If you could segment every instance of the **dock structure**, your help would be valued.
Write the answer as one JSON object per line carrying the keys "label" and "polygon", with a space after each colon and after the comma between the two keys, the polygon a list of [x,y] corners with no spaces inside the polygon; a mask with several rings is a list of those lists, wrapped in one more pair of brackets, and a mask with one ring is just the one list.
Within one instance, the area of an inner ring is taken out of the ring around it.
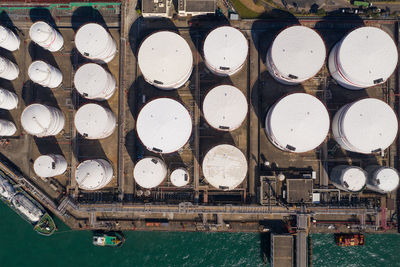
{"label": "dock structure", "polygon": [[[278,221],[288,229],[283,237],[275,236],[276,242],[292,248],[290,254],[277,256],[284,262],[291,262],[299,266],[308,266],[308,234],[314,232],[361,231],[366,232],[397,231],[393,216],[397,211],[396,193],[380,194],[373,191],[349,192],[336,189],[329,177],[331,170],[338,165],[351,165],[363,168],[374,165],[398,168],[398,139],[383,152],[363,155],[343,150],[330,134],[318,148],[304,153],[293,153],[282,151],[269,141],[265,133],[265,116],[268,109],[284,96],[295,91],[313,95],[323,102],[331,117],[343,106],[366,96],[383,100],[399,114],[399,97],[398,70],[384,83],[364,90],[350,91],[343,88],[330,76],[326,66],[315,76],[300,85],[290,86],[279,83],[270,75],[264,62],[268,46],[279,31],[295,23],[291,20],[231,21],[231,25],[243,33],[249,45],[248,57],[238,72],[231,76],[218,76],[208,70],[203,58],[202,45],[207,33],[223,24],[220,20],[206,20],[201,17],[155,18],[137,17],[135,0],[93,4],[41,4],[37,6],[28,5],[17,8],[10,4],[0,4],[0,21],[20,35],[21,43],[18,50],[3,55],[17,64],[20,71],[18,78],[10,82],[0,79],[0,87],[14,91],[19,99],[17,108],[9,111],[0,110],[0,118],[15,122],[17,131],[14,135],[0,140],[0,153],[18,174],[14,176],[16,182],[73,229],[192,231],[259,231],[267,227],[265,222]],[[77,29],[88,22],[96,22],[103,26],[116,42],[116,56],[103,66],[115,79],[118,88],[110,98],[97,103],[115,113],[116,129],[109,137],[101,139],[87,139],[76,130],[73,121],[78,108],[90,102],[74,89],[74,76],[79,67],[91,61],[78,52],[73,41]],[[176,32],[188,43],[193,56],[193,70],[188,80],[179,89],[167,91],[157,89],[146,81],[137,62],[138,50],[145,37],[160,30]],[[147,150],[136,134],[136,120],[141,109],[153,99],[172,98],[183,105],[192,119],[192,133],[187,143],[176,152],[167,154]],[[231,85],[239,89],[249,104],[248,112],[240,127],[232,131],[219,131],[208,124],[202,113],[203,102],[208,92],[218,84]],[[244,181],[234,188],[215,188],[206,181],[202,168],[203,160],[208,151],[220,144],[228,144],[236,147],[246,156],[248,171]],[[309,17],[295,21],[320,33],[328,50],[350,30],[363,25],[378,27],[390,34],[398,45],[399,28],[397,20],[345,20],[337,18],[325,19]],[[60,109],[66,119],[63,130],[58,135],[39,138],[27,134],[21,126],[20,118],[23,109],[33,103],[41,103]],[[76,167],[83,161],[96,158],[108,159],[114,171],[111,181],[99,190],[90,191],[79,188],[76,178]],[[156,156],[166,163],[168,174],[158,187],[145,188],[136,183],[133,176],[135,165],[140,159]],[[28,38],[30,26],[38,20],[44,20],[54,26],[64,38],[63,50],[52,52],[43,50]],[[31,82],[27,74],[28,66],[35,60],[42,60],[62,71],[63,84],[53,90]],[[65,173],[54,177],[39,178],[33,171],[33,160],[44,154],[62,154],[69,165]],[[186,185],[177,187],[169,179],[169,173],[183,167],[190,179]]]}

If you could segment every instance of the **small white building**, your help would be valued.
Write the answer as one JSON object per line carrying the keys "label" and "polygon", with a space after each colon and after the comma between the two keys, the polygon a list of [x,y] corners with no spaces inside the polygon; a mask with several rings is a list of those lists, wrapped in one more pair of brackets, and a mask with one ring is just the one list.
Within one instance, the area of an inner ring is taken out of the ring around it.
{"label": "small white building", "polygon": [[63,78],[61,71],[55,67],[43,61],[38,60],[31,63],[28,69],[28,74],[31,80],[36,83],[42,86],[51,88],[55,88],[61,85]]}
{"label": "small white building", "polygon": [[67,169],[67,163],[65,159],[62,155],[53,154],[49,154],[47,155],[43,155],[38,157],[35,161],[33,167],[36,174],[37,175],[44,178],[57,176],[63,174]]}
{"label": "small white building", "polygon": [[80,163],[76,169],[75,176],[76,181],[80,189],[92,191],[104,188],[110,183],[113,177],[113,170],[112,166],[109,161],[102,159],[94,159],[90,160],[86,160]]}
{"label": "small white building", "polygon": [[146,18],[147,17],[162,17],[171,18],[172,16],[172,9],[171,11],[172,4],[172,0],[143,0],[141,1],[142,9],[142,16]]}
{"label": "small white building", "polygon": [[38,136],[36,137],[54,136],[58,134],[63,129],[65,120],[63,113],[59,109],[52,107],[40,104],[31,104],[25,108],[21,115],[21,124],[24,129],[28,134]]}
{"label": "small white building", "polygon": [[156,157],[147,157],[140,160],[135,164],[134,171],[134,178],[136,183],[140,186],[147,189],[153,188],[159,186],[163,182],[166,177],[167,173],[167,167],[165,163],[160,159]]}
{"label": "small white building", "polygon": [[41,21],[40,21],[33,23],[30,28],[29,33],[31,40],[43,48],[52,52],[60,51],[63,46],[64,42],[62,35],[55,29],[45,22]]}
{"label": "small white building", "polygon": [[177,9],[180,16],[194,16],[203,15],[214,14],[217,8],[215,0],[178,0],[178,5]]}
{"label": "small white building", "polygon": [[10,51],[15,51],[19,49],[20,44],[20,40],[18,36],[13,32],[9,29],[0,25],[0,47],[1,47]]}

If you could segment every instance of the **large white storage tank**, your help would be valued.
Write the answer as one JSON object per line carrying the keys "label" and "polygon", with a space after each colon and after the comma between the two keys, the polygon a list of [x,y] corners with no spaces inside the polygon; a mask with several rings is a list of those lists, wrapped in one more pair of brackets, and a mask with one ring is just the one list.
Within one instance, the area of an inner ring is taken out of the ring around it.
{"label": "large white storage tank", "polygon": [[41,21],[40,21],[33,23],[30,28],[29,33],[31,40],[43,48],[53,52],[59,51],[63,47],[64,41],[62,35],[55,29],[45,22]]}
{"label": "large white storage tank", "polygon": [[377,165],[367,166],[366,171],[368,174],[367,185],[367,189],[375,191],[381,193],[388,193],[393,191],[397,189],[399,185],[399,174],[397,170],[393,168],[382,166]]}
{"label": "large white storage tank", "polygon": [[18,36],[13,32],[9,29],[0,25],[0,47],[4,48],[10,51],[15,51],[19,49],[20,44],[20,40]]}
{"label": "large white storage tank", "polygon": [[175,100],[168,98],[160,98],[151,101],[144,106],[139,113],[136,126],[138,137],[148,150],[158,153],[171,153],[176,151],[183,147],[188,141],[191,135],[192,129],[192,119],[187,109],[182,104]]}
{"label": "large white storage tank", "polygon": [[108,63],[113,59],[117,52],[117,45],[115,41],[112,37],[107,31],[104,27],[96,23],[88,23],[78,29],[75,38],[75,43],[76,47],[81,54],[85,57],[99,63]]}
{"label": "large white storage tank", "polygon": [[248,51],[248,43],[246,37],[238,29],[228,26],[221,26],[211,31],[207,36],[204,42],[203,49],[203,54],[205,59],[205,63],[209,70],[215,74],[223,76],[228,75],[233,75],[241,69],[247,59]]}
{"label": "large white storage tank", "polygon": [[52,136],[56,135],[63,129],[65,120],[62,111],[56,108],[40,104],[31,104],[24,109],[21,116],[21,122],[22,126],[27,133],[39,137]]}
{"label": "large white storage tank", "polygon": [[116,89],[116,81],[114,77],[107,71],[99,65],[94,63],[87,63],[78,68],[75,74],[74,79],[74,84],[77,91],[84,97],[88,99],[101,100],[106,100],[110,98],[114,93]]}
{"label": "large white storage tank", "polygon": [[14,135],[17,129],[16,128],[15,124],[13,122],[6,120],[0,119],[0,136],[10,136]]}
{"label": "large white storage tank", "polygon": [[338,165],[333,168],[330,175],[330,178],[332,182],[338,189],[346,191],[354,192],[358,192],[362,191],[365,187],[367,178],[367,174],[364,170],[359,167],[355,166],[343,165]]}
{"label": "large white storage tank", "polygon": [[320,145],[325,139],[329,130],[330,120],[328,112],[325,106],[320,100],[313,96],[305,93],[293,93],[284,97],[274,104],[269,110],[266,117],[265,126],[265,131],[268,138],[276,147],[284,151],[299,153],[306,152],[314,149]]}
{"label": "large white storage tank", "polygon": [[396,45],[391,37],[384,31],[375,27],[361,27],[350,32],[336,44],[330,53],[328,66],[331,74],[336,81],[342,86],[348,89],[357,90],[373,86],[385,82],[392,74],[396,68],[398,60],[398,54]]}
{"label": "large white storage tank", "polygon": [[142,159],[137,162],[134,168],[134,178],[136,183],[140,186],[148,189],[156,187],[160,185],[166,177],[167,173],[167,167],[165,163],[160,159],[156,157],[147,157]]}
{"label": "large white storage tank", "polygon": [[76,169],[75,176],[76,181],[79,187],[80,188],[86,190],[97,190],[105,187],[112,180],[113,176],[113,170],[112,166],[109,161],[102,159],[93,159],[91,160],[86,160],[80,163]]}
{"label": "large white storage tank", "polygon": [[398,127],[398,122],[397,117],[391,107],[381,100],[373,98],[366,98],[346,105],[339,109],[333,118],[332,127],[333,136],[338,144],[345,150],[366,154],[383,151],[393,143],[397,135]]}
{"label": "large white storage tank", "polygon": [[57,176],[62,174],[66,171],[67,167],[67,163],[65,159],[62,155],[53,154],[50,154],[46,155],[42,155],[37,158],[34,163],[33,167],[36,174],[40,177],[46,178],[47,177],[52,177]]}
{"label": "large white storage tank", "polygon": [[189,173],[187,169],[185,168],[178,168],[171,172],[170,176],[170,180],[173,185],[177,187],[181,187],[185,186],[189,183],[190,179]]}
{"label": "large white storage tank", "polygon": [[62,82],[63,77],[61,71],[55,67],[43,61],[38,60],[31,63],[28,69],[28,74],[31,80],[36,83],[42,86],[51,88],[55,88],[59,86]]}
{"label": "large white storage tank", "polygon": [[278,82],[289,85],[295,85],[311,78],[317,74],[324,64],[326,56],[326,48],[323,40],[317,32],[305,26],[292,26],[280,32],[274,40],[267,53],[266,64],[269,72]]}
{"label": "large white storage tank", "polygon": [[205,178],[209,184],[218,189],[223,190],[231,190],[235,188],[241,184],[245,178],[247,174],[248,166],[246,158],[244,154],[237,148],[231,145],[225,144],[214,146],[210,151],[208,151],[203,160],[202,166],[202,170]]}
{"label": "large white storage tank", "polygon": [[17,78],[19,74],[19,69],[17,65],[9,60],[5,58],[0,56],[0,78],[2,78],[8,80],[13,80]]}
{"label": "large white storage tank", "polygon": [[208,92],[204,99],[203,104],[203,113],[206,120],[213,128],[224,131],[232,131],[240,127],[246,117],[248,110],[248,105],[247,100],[243,93],[237,88],[233,86],[229,85],[222,85],[214,88]]}
{"label": "large white storage tank", "polygon": [[191,75],[193,66],[193,56],[190,48],[187,42],[179,35],[173,32],[167,31],[159,31],[147,37],[140,46],[138,54],[138,63],[144,78],[147,82],[160,89],[167,90],[176,89],[184,85]]}
{"label": "large white storage tank", "polygon": [[0,88],[0,109],[12,110],[13,109],[17,108],[18,102],[18,96],[14,93],[9,91],[2,88]]}
{"label": "large white storage tank", "polygon": [[86,104],[79,108],[75,115],[74,122],[77,131],[87,139],[101,139],[105,138],[109,136],[114,132],[116,125],[116,118],[112,111],[97,104],[91,103],[90,104]]}

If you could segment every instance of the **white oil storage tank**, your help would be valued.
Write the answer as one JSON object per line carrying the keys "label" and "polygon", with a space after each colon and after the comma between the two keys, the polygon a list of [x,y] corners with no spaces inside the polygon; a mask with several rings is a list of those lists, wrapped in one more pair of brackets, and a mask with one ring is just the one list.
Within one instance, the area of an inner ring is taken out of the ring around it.
{"label": "white oil storage tank", "polygon": [[339,109],[333,118],[332,127],[333,136],[338,144],[345,150],[366,154],[383,151],[393,143],[397,135],[398,127],[398,123],[397,116],[389,105],[379,99],[371,98],[366,98],[346,105]]}
{"label": "white oil storage tank", "polygon": [[206,120],[213,128],[224,131],[232,131],[240,127],[246,117],[248,110],[248,105],[247,100],[243,93],[237,88],[233,86],[229,85],[221,85],[214,88],[208,92],[204,99],[203,104],[203,113]]}
{"label": "white oil storage tank", "polygon": [[372,190],[376,192],[383,193],[387,193],[392,192],[398,188],[399,184],[399,174],[397,170],[393,168],[383,166],[375,165],[371,165],[366,168],[366,172],[368,173],[367,184],[367,189]]}
{"label": "white oil storage tank", "polygon": [[13,122],[6,120],[0,119],[0,136],[11,136],[15,134],[17,129],[16,128],[15,124]]}
{"label": "white oil storage tank", "polygon": [[330,124],[330,120],[328,112],[325,106],[320,100],[313,96],[305,93],[293,93],[282,98],[270,108],[267,114],[265,122],[265,131],[268,138],[276,147],[284,151],[299,153],[306,152],[314,149],[320,145],[325,139],[328,133]]}
{"label": "white oil storage tank", "polygon": [[21,116],[21,122],[22,126],[27,133],[38,137],[53,136],[58,134],[63,129],[65,120],[63,113],[59,109],[52,107],[40,104],[31,104],[24,109]]}
{"label": "white oil storage tank", "polygon": [[76,34],[75,39],[75,44],[78,51],[85,57],[99,63],[108,63],[113,59],[117,52],[117,45],[115,41],[108,31],[102,26],[96,23],[88,23],[79,28]]}
{"label": "white oil storage tank", "polygon": [[36,83],[42,86],[51,88],[55,88],[59,86],[62,82],[63,77],[61,71],[55,67],[43,61],[38,60],[31,63],[28,69],[28,74],[31,80]]}
{"label": "white oil storage tank", "polygon": [[37,158],[34,163],[33,167],[36,174],[37,175],[44,178],[57,176],[62,174],[66,171],[67,167],[67,163],[65,159],[62,155],[52,154],[48,154],[46,155],[42,155]]}
{"label": "white oil storage tank", "polygon": [[173,32],[167,31],[159,31],[147,37],[140,46],[138,54],[138,64],[145,80],[152,85],[160,89],[167,90],[176,89],[184,85],[191,75],[193,66],[193,56],[190,48],[187,42],[179,35]]}
{"label": "white oil storage tank", "polygon": [[0,56],[0,78],[2,78],[8,80],[13,80],[17,78],[19,74],[19,69],[17,65],[9,60],[5,58]]}
{"label": "white oil storage tank", "polygon": [[317,74],[324,64],[326,56],[326,48],[323,40],[317,32],[305,26],[292,26],[281,31],[274,40],[267,53],[266,60],[267,69],[272,76],[276,80],[281,83],[289,85],[295,85],[311,78]]}
{"label": "white oil storage tank", "polygon": [[116,90],[116,81],[114,77],[107,71],[99,65],[94,63],[87,63],[78,68],[75,74],[74,79],[74,85],[79,94],[88,99],[101,100],[107,100],[113,95]]}
{"label": "white oil storage tank", "polygon": [[398,54],[396,45],[390,35],[378,28],[374,27],[360,27],[350,32],[340,41],[334,46],[330,53],[328,67],[332,76],[339,84],[345,88],[353,90],[357,90],[373,86],[385,82],[392,74],[397,66],[398,58]]}
{"label": "white oil storage tank", "polygon": [[170,175],[170,180],[173,185],[177,187],[181,187],[185,186],[189,183],[190,179],[189,173],[186,168],[176,168]]}
{"label": "white oil storage tank", "polygon": [[83,136],[88,139],[101,139],[105,138],[109,136],[114,132],[116,125],[116,117],[112,111],[97,104],[91,103],[83,105],[79,108],[75,115],[74,122],[77,131]]}
{"label": "white oil storage tank", "polygon": [[147,103],[141,110],[137,118],[136,130],[139,138],[148,150],[158,153],[171,153],[176,151],[183,147],[188,141],[191,135],[192,129],[192,119],[187,109],[182,104],[175,100],[168,98],[158,98]]}
{"label": "white oil storage tank", "polygon": [[338,165],[333,168],[330,175],[330,178],[332,182],[338,189],[351,192],[358,192],[362,191],[365,187],[367,178],[367,174],[364,170],[359,167],[355,166],[343,165]]}
{"label": "white oil storage tank", "polygon": [[86,160],[80,163],[76,169],[75,176],[76,181],[79,187],[84,190],[97,190],[103,188],[109,184],[113,177],[113,170],[112,166],[109,161],[102,159],[93,159],[89,160]]}
{"label": "white oil storage tank", "polygon": [[165,163],[160,159],[156,157],[147,157],[140,160],[135,164],[134,171],[134,178],[136,183],[140,186],[147,189],[153,188],[159,186],[163,181],[166,177],[167,173],[167,167]]}
{"label": "white oil storage tank", "polygon": [[29,32],[29,35],[33,42],[34,42],[43,48],[52,52],[60,51],[64,44],[64,40],[61,34],[55,29],[45,22],[43,21],[38,21],[31,25]]}
{"label": "white oil storage tank", "polygon": [[232,190],[241,184],[247,175],[248,167],[247,161],[245,155],[237,148],[231,145],[226,144],[222,144],[214,147],[208,151],[203,160],[202,166],[202,170],[205,178],[209,184],[218,189],[223,190]]}
{"label": "white oil storage tank", "polygon": [[20,40],[18,36],[13,32],[9,29],[0,25],[0,47],[1,47],[10,51],[15,51],[19,49],[20,44]]}
{"label": "white oil storage tank", "polygon": [[9,91],[2,88],[0,88],[0,109],[12,110],[13,109],[17,108],[18,102],[18,96],[14,93]]}
{"label": "white oil storage tank", "polygon": [[246,61],[248,54],[248,42],[244,34],[234,27],[228,26],[221,26],[211,31],[207,36],[204,42],[203,49],[203,53],[206,65],[210,71],[217,75],[225,76],[234,74],[240,70]]}

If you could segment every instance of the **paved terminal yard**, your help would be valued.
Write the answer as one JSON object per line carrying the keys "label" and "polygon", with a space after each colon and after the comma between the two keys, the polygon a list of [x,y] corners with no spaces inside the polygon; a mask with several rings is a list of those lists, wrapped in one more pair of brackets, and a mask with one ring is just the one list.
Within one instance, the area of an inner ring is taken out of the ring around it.
{"label": "paved terminal yard", "polygon": [[[365,24],[380,27],[393,36],[398,44],[398,23],[390,20],[380,21],[307,19],[276,21],[232,21],[231,25],[242,30],[249,42],[249,56],[243,68],[235,75],[223,78],[209,73],[203,61],[201,47],[207,33],[216,26],[230,23],[226,21],[197,18],[157,19],[137,19],[132,3],[125,2],[120,5],[93,7],[54,8],[42,10],[33,9],[3,10],[0,21],[7,26],[14,25],[22,41],[20,49],[12,54],[1,49],[0,54],[17,63],[20,69],[20,77],[11,83],[0,79],[0,86],[17,93],[20,103],[17,110],[0,111],[0,117],[15,122],[19,131],[13,136],[1,142],[0,152],[19,168],[31,186],[36,187],[34,195],[51,206],[45,205],[74,229],[126,229],[173,230],[258,231],[265,228],[275,229],[271,222],[278,221],[290,227],[300,211],[311,215],[309,231],[336,231],[340,229],[360,229],[372,231],[389,229],[392,216],[396,211],[396,192],[386,195],[381,195],[366,191],[360,194],[340,192],[331,185],[328,176],[332,166],[349,163],[362,167],[377,163],[398,168],[397,141],[382,154],[364,156],[343,151],[330,136],[317,150],[302,154],[294,154],[280,151],[269,142],[264,131],[265,111],[280,98],[291,92],[306,92],[316,96],[327,105],[331,118],[342,105],[364,97],[375,97],[385,101],[398,111],[398,70],[385,84],[360,91],[351,91],[339,87],[329,74],[326,66],[313,78],[298,86],[284,86],[275,81],[268,73],[264,64],[267,49],[278,32],[288,26],[297,23],[316,29],[325,40],[327,51],[351,29]],[[109,138],[98,140],[85,140],[76,131],[73,124],[74,113],[82,104],[90,102],[81,98],[74,88],[73,75],[77,68],[86,61],[74,48],[74,33],[79,26],[91,20],[106,25],[118,45],[118,54],[106,67],[118,81],[118,90],[109,100],[101,102],[117,115],[118,127]],[[173,97],[185,105],[194,120],[191,139],[179,152],[162,156],[170,169],[184,166],[190,171],[190,183],[182,188],[174,188],[167,178],[159,187],[146,192],[135,184],[133,177],[134,163],[142,157],[153,154],[144,148],[135,133],[135,117],[146,102],[158,97]],[[137,50],[142,40],[150,33],[163,29],[177,31],[188,43],[194,55],[194,68],[189,81],[179,90],[166,92],[156,89],[144,81],[136,61]],[[219,84],[232,84],[241,90],[248,99],[249,109],[246,119],[240,128],[232,132],[218,132],[210,127],[202,116],[202,101],[209,90]],[[235,190],[224,192],[211,187],[205,180],[201,170],[202,158],[211,147],[224,143],[233,144],[247,156],[249,170],[245,181]],[[26,134],[20,124],[20,116],[23,109],[31,103],[42,103],[61,108],[66,118],[64,130],[55,137],[35,138]],[[77,187],[74,177],[75,166],[84,159],[97,158],[109,158],[113,165],[115,177],[106,188],[93,192],[83,191]],[[40,19],[48,19],[57,26],[65,41],[64,50],[54,53],[47,52],[30,42],[28,32],[31,22]],[[63,85],[55,89],[44,88],[32,83],[27,75],[27,69],[32,60],[42,59],[59,68],[63,74]],[[32,168],[33,162],[40,154],[59,153],[64,155],[69,163],[67,173],[53,178],[41,179],[35,175]],[[313,192],[320,192],[321,204],[303,203],[298,199]],[[291,188],[276,178],[281,173],[292,179],[307,179],[304,185],[293,182]],[[293,203],[285,201],[283,191],[292,193]]]}

